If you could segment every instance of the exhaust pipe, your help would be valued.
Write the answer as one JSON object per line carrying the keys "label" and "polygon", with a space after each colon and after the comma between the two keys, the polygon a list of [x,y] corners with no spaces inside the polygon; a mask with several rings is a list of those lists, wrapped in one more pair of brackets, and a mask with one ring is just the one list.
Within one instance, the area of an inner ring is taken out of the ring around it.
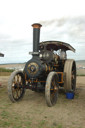
{"label": "exhaust pipe", "polygon": [[40,34],[40,28],[43,26],[41,24],[35,23],[36,24],[32,24],[33,30],[33,54],[35,54],[39,52],[39,46]]}

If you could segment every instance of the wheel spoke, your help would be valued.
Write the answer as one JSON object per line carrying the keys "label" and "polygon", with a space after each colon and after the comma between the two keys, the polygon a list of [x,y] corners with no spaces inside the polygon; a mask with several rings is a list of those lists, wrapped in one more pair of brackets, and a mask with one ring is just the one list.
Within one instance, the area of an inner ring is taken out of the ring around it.
{"label": "wheel spoke", "polygon": [[[16,96],[14,96],[17,100],[21,95],[22,93],[21,87],[22,87],[22,81],[21,81],[21,76],[19,76],[19,74],[14,77],[14,83],[13,84],[14,93],[16,93]],[[14,84],[16,85],[16,88],[14,89]],[[15,83],[16,83],[16,84]],[[20,86],[21,86],[21,87]]]}
{"label": "wheel spoke", "polygon": [[19,76],[20,78],[19,73],[17,76],[16,74],[16,80],[18,84],[19,82]]}
{"label": "wheel spoke", "polygon": [[16,93],[14,87],[12,87],[13,98],[14,97],[15,99],[15,95]]}

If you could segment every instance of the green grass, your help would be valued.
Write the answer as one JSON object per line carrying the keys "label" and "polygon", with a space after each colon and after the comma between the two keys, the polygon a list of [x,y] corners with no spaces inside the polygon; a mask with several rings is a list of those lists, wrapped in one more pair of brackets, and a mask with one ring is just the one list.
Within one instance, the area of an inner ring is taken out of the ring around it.
{"label": "green grass", "polygon": [[25,120],[23,116],[22,118],[19,114],[18,116],[17,113],[11,112],[13,113],[9,112],[7,111],[9,110],[4,109],[6,110],[2,110],[2,112],[0,114],[0,128],[10,128],[8,127],[13,128],[31,128],[31,123],[32,125],[31,119],[30,121],[27,117]]}
{"label": "green grass", "polygon": [[45,120],[41,120],[38,125],[38,128],[45,128],[45,125],[46,121]]}
{"label": "green grass", "polygon": [[18,113],[11,108],[16,104],[14,104],[10,102],[8,102],[9,100],[7,96],[8,96],[6,92],[6,89],[4,88],[0,88],[0,128],[33,128],[31,126],[32,122],[31,118],[26,115],[26,117],[22,116],[21,115],[20,113],[16,114]]}
{"label": "green grass", "polygon": [[77,74],[77,76],[85,76],[85,74]]}
{"label": "green grass", "polygon": [[60,124],[56,127],[59,128],[63,128],[61,124]]}
{"label": "green grass", "polygon": [[0,72],[13,72],[15,70],[11,69],[0,68]]}
{"label": "green grass", "polygon": [[7,111],[3,110],[1,113],[2,120],[3,119],[8,118],[9,117],[9,113]]}

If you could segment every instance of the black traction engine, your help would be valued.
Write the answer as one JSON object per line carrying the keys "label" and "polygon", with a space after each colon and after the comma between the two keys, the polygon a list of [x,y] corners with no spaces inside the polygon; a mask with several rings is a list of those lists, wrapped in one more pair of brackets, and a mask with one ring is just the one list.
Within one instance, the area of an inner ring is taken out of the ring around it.
{"label": "black traction engine", "polygon": [[66,92],[70,91],[75,92],[76,86],[76,64],[74,60],[72,59],[67,59],[67,55],[66,51],[69,50],[75,52],[75,49],[69,44],[59,41],[49,41],[39,42],[40,34],[40,29],[42,25],[37,23],[32,25],[33,29],[33,52],[28,53],[32,55],[32,59],[29,60],[25,65],[25,67],[23,71],[19,70],[17,70],[12,73],[8,82],[8,93],[9,97],[13,103],[14,102],[19,101],[23,96],[25,92],[25,89],[30,89],[37,92],[41,92],[44,91],[45,93],[45,97],[47,105],[51,107],[52,106],[57,103],[56,102],[58,97],[59,86],[60,87],[64,88],[65,92]]}

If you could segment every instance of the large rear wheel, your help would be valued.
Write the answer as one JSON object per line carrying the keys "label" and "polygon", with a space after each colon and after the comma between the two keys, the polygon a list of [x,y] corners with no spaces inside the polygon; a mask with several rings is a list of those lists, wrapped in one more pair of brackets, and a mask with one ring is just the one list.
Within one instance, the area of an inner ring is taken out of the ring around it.
{"label": "large rear wheel", "polygon": [[46,82],[45,89],[45,96],[47,105],[50,107],[56,104],[56,103],[58,96],[58,91],[59,87],[58,80],[59,82],[58,78],[58,74],[55,72],[50,72],[48,75]]}
{"label": "large rear wheel", "polygon": [[67,91],[71,91],[75,92],[76,86],[76,64],[74,60],[66,60],[65,63],[64,68],[64,72],[66,75],[64,83],[64,88],[67,93]]}
{"label": "large rear wheel", "polygon": [[8,82],[8,95],[11,101],[14,102],[19,101],[23,96],[25,92],[25,87],[24,89],[25,81],[24,76],[22,71],[16,70],[18,71],[14,71],[11,75]]}

